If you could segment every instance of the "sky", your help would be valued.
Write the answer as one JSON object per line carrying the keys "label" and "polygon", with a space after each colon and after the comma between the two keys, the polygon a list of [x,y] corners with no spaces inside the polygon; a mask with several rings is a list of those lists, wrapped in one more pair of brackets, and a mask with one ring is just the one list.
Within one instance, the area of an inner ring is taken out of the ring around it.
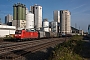
{"label": "sky", "polygon": [[88,26],[90,23],[90,0],[0,0],[0,17],[2,22],[4,23],[5,21],[5,16],[9,14],[13,15],[13,6],[14,4],[19,2],[25,4],[28,9],[30,10],[30,6],[34,5],[35,4],[41,5],[43,8],[43,18],[47,18],[49,21],[53,21],[53,11],[58,10],[58,11],[63,10],[69,10],[71,13],[71,26],[75,27],[75,24],[77,29],[81,29],[85,31],[86,32],[88,28]]}

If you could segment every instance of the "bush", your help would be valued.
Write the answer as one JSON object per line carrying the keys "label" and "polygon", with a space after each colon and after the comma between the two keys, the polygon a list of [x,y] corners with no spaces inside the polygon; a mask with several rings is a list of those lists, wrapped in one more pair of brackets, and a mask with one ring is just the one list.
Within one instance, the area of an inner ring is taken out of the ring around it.
{"label": "bush", "polygon": [[83,45],[82,36],[76,36],[78,35],[74,36],[70,39],[70,40],[59,45],[55,47],[55,51],[54,49],[52,56],[48,59],[51,60],[82,60],[85,59],[80,56],[80,55],[82,51],[83,48],[82,43]]}

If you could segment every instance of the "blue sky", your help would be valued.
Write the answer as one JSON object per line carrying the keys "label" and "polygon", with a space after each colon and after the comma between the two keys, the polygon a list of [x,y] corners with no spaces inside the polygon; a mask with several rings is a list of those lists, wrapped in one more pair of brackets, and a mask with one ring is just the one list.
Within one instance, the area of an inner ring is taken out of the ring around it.
{"label": "blue sky", "polygon": [[78,29],[80,26],[80,29],[84,29],[82,30],[87,31],[88,24],[90,24],[90,0],[0,0],[0,19],[1,17],[3,24],[5,20],[4,21],[5,15],[10,14],[14,15],[13,14],[13,4],[19,2],[25,4],[28,9],[30,9],[30,6],[36,4],[38,4],[42,6],[43,8],[43,18],[48,18],[49,21],[53,21],[53,11],[56,10],[69,10],[71,13],[71,26],[75,27],[75,23],[76,24]]}

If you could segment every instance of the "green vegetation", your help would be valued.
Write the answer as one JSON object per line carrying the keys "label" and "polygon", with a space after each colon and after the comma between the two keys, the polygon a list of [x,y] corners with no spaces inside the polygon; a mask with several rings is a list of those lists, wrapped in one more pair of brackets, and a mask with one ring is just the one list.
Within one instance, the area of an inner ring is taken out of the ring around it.
{"label": "green vegetation", "polygon": [[79,35],[74,35],[76,36],[72,36],[70,40],[82,40],[83,38],[83,36]]}
{"label": "green vegetation", "polygon": [[[82,57],[83,53],[83,51],[85,48],[84,46],[83,48],[84,41],[82,41],[82,38],[84,37],[80,36],[73,36],[70,40],[59,45],[55,47],[55,49],[51,55],[49,59],[50,60],[86,60],[86,59]],[[85,51],[84,50],[84,52],[85,52]]]}
{"label": "green vegetation", "polygon": [[0,42],[3,41],[10,41],[14,40],[14,39],[13,35],[7,35],[4,37],[0,37]]}

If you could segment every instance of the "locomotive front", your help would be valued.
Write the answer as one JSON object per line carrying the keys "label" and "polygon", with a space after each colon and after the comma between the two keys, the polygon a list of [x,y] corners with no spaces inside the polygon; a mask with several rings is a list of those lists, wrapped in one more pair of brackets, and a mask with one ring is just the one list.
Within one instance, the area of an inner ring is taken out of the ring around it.
{"label": "locomotive front", "polygon": [[22,30],[16,30],[15,33],[14,38],[17,39],[22,39]]}

